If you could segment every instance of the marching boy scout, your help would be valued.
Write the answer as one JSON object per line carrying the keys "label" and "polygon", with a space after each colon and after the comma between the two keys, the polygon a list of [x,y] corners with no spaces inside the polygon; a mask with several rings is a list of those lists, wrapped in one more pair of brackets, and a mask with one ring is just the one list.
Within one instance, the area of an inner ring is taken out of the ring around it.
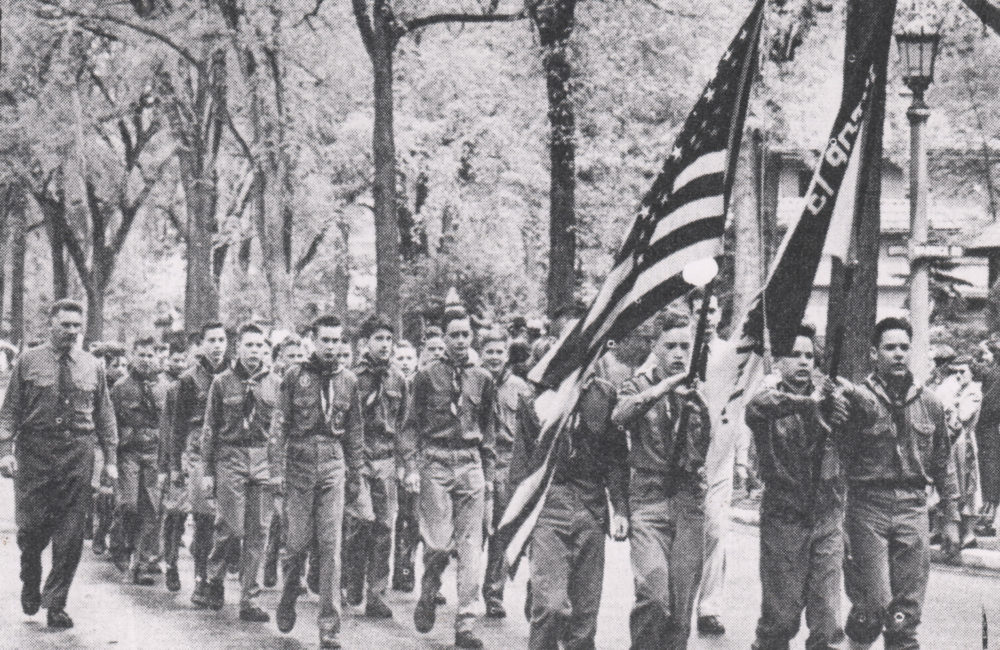
{"label": "marching boy scout", "polygon": [[458,610],[455,622],[455,645],[459,648],[483,648],[482,640],[475,634],[476,607],[481,581],[480,564],[485,513],[493,511],[487,504],[492,487],[495,456],[495,384],[489,372],[472,364],[469,357],[472,332],[470,318],[464,310],[449,309],[442,320],[446,350],[442,358],[434,360],[418,372],[414,380],[412,406],[404,431],[407,490],[419,493],[418,504],[421,535],[425,546],[421,593],[414,612],[415,628],[422,633],[430,631],[435,623],[436,597],[453,548],[457,553]]}
{"label": "marching boy scout", "polygon": [[208,575],[208,606],[218,611],[224,605],[224,582],[229,558],[236,556],[240,547],[240,619],[249,622],[268,622],[271,617],[256,604],[257,590],[256,578],[262,562],[266,530],[271,514],[271,450],[269,437],[273,407],[264,396],[261,383],[268,373],[263,360],[268,351],[264,332],[258,325],[247,324],[238,333],[237,356],[233,366],[214,379],[208,394],[202,451],[205,466],[204,489],[206,493],[215,493],[217,508],[213,548],[209,558]]}
{"label": "marching boy scout", "polygon": [[[631,471],[629,493],[631,556],[635,585],[635,601],[630,618],[632,648],[681,650],[687,647],[694,602],[701,576],[706,484],[704,464],[710,437],[710,421],[704,401],[696,391],[682,386],[690,361],[692,338],[691,328],[687,316],[672,314],[665,319],[648,361],[622,388],[612,417],[615,424],[627,428],[631,438],[629,461]],[[679,427],[685,408],[688,412],[686,428]]]}
{"label": "marching boy scout", "polygon": [[358,482],[360,487],[357,497],[346,507],[343,576],[347,602],[352,605],[360,605],[367,582],[366,615],[373,618],[391,618],[392,612],[385,601],[389,583],[392,536],[397,510],[397,464],[402,465],[398,438],[402,429],[407,398],[406,380],[401,371],[391,364],[394,332],[391,325],[381,317],[371,316],[362,325],[357,338],[365,343],[365,351],[356,367],[364,442],[364,462]]}
{"label": "marching boy scout", "polygon": [[345,498],[353,499],[359,490],[356,481],[362,466],[362,427],[356,375],[339,364],[339,353],[344,341],[344,328],[335,316],[322,316],[312,324],[315,352],[305,363],[288,369],[281,384],[279,399],[277,448],[284,459],[283,490],[285,497],[286,537],[282,571],[283,586],[276,617],[279,631],[290,632],[296,623],[295,609],[303,567],[315,535],[318,541],[318,559],[320,570],[319,611],[319,635],[321,648],[340,648],[341,606],[341,536]]}

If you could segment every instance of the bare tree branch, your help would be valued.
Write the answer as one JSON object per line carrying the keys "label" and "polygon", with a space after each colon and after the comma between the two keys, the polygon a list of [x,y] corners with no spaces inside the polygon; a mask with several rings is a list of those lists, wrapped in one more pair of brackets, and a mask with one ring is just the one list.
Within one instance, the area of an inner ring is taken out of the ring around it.
{"label": "bare tree branch", "polygon": [[352,0],[353,8],[356,20],[363,43],[370,57],[374,55],[374,43],[375,37],[371,19],[368,13],[368,5],[367,0]]}
{"label": "bare tree branch", "polygon": [[311,20],[319,16],[319,13],[323,4],[324,0],[315,0],[315,4],[312,10],[303,15],[303,17],[292,26],[297,27],[305,22],[311,25]]}
{"label": "bare tree branch", "polygon": [[995,33],[1000,34],[1000,7],[995,4],[990,0],[962,0],[965,5],[988,27]]}
{"label": "bare tree branch", "polygon": [[516,13],[506,14],[497,14],[493,13],[481,14],[453,13],[441,13],[403,21],[404,31],[412,31],[437,24],[454,23],[475,23],[512,22],[528,17],[526,9]]}
{"label": "bare tree branch", "polygon": [[678,17],[697,19],[704,17],[701,15],[684,12],[680,12],[675,10],[666,8],[654,0],[642,0],[647,4],[666,14]]}
{"label": "bare tree branch", "polygon": [[194,66],[200,67],[202,62],[188,49],[167,36],[151,28],[114,16],[106,14],[93,15],[67,8],[63,6],[56,0],[38,0],[39,3],[52,9],[54,13],[53,17],[66,16],[78,18],[84,21],[106,22],[125,27],[159,41],[175,51]]}
{"label": "bare tree branch", "polygon": [[295,276],[300,275],[303,270],[312,262],[316,255],[329,227],[325,226],[320,232],[315,235],[306,250],[296,263],[294,269]]}

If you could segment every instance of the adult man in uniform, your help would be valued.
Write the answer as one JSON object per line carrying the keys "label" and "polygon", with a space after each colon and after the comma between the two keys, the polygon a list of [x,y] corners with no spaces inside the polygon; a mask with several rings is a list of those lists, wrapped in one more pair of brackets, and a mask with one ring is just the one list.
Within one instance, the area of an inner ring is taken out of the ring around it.
{"label": "adult man in uniform", "polygon": [[146,572],[155,564],[159,551],[159,525],[157,488],[159,429],[165,386],[159,382],[159,370],[156,364],[155,341],[151,336],[134,340],[126,375],[111,388],[111,399],[116,414],[119,434],[118,459],[120,474],[117,489],[119,517],[123,540],[122,557],[116,558],[129,572],[128,578],[133,584],[149,586],[155,582]]}
{"label": "adult man in uniform", "polygon": [[347,483],[346,476],[359,477],[363,459],[362,426],[356,376],[348,369],[340,366],[338,355],[344,339],[344,331],[339,318],[324,315],[313,323],[315,351],[306,362],[287,371],[280,388],[277,448],[284,458],[283,490],[285,495],[286,539],[282,570],[283,587],[276,617],[279,630],[286,633],[292,630],[297,619],[295,608],[303,566],[315,536],[318,540],[320,574],[319,632],[321,648],[338,648],[341,622],[341,535],[345,497],[352,501],[359,488],[356,482]]}
{"label": "adult man in uniform", "polygon": [[[95,437],[104,453],[104,471],[111,481],[117,481],[117,430],[102,363],[79,347],[83,326],[83,308],[77,301],[59,300],[50,309],[50,342],[24,352],[15,364],[0,413],[0,475],[14,479],[18,547],[21,553],[22,609],[28,616],[36,613],[41,605],[47,609],[47,626],[58,629],[72,628],[73,622],[65,610],[68,594],[82,552],[88,495],[94,464]],[[41,578],[41,553],[52,542],[52,563],[43,592],[39,593]]]}
{"label": "adult man in uniform", "polygon": [[397,505],[397,465],[402,466],[398,437],[404,423],[407,395],[406,381],[400,370],[391,364],[394,332],[391,325],[380,317],[372,316],[363,323],[357,339],[364,341],[366,350],[355,368],[361,405],[364,445],[364,460],[358,497],[348,504],[345,517],[344,584],[347,602],[352,605],[360,604],[367,581],[366,615],[375,618],[391,618],[392,613],[385,600],[389,580],[392,537]]}
{"label": "adult man in uniform", "polygon": [[[603,584],[606,534],[609,528],[615,540],[625,540],[628,530],[626,493],[628,481],[627,444],[624,436],[612,430],[611,416],[617,397],[617,388],[629,374],[629,368],[607,353],[598,363],[593,375],[582,387],[574,426],[565,431],[556,443],[552,483],[532,535],[530,555],[530,582],[531,592],[529,649],[534,650],[553,650],[559,647],[575,650],[593,649]],[[536,446],[540,428],[531,398],[523,394],[519,400],[519,416],[511,462],[511,484],[519,483],[544,462],[545,449]],[[607,506],[609,499],[615,512],[610,520]]]}
{"label": "adult man in uniform", "polygon": [[267,351],[265,334],[258,325],[248,324],[239,329],[236,362],[213,380],[208,395],[202,449],[205,468],[204,491],[216,494],[217,509],[213,548],[209,558],[208,575],[208,606],[217,611],[224,605],[224,584],[229,558],[237,555],[234,547],[240,547],[240,619],[247,622],[268,622],[271,617],[256,604],[257,589],[256,578],[262,562],[265,528],[270,520],[271,504],[270,483],[273,463],[269,436],[273,406],[263,397],[261,384],[268,372],[263,360]]}
{"label": "adult man in uniform", "polygon": [[182,477],[173,477],[181,480],[171,480],[171,461],[173,446],[173,426],[176,408],[177,388],[181,376],[188,368],[188,355],[183,343],[171,343],[164,378],[166,385],[165,398],[160,420],[160,435],[158,461],[158,477],[163,517],[162,540],[163,558],[166,565],[165,582],[167,589],[172,592],[180,591],[181,587],[177,565],[179,549],[189,506],[187,502]]}
{"label": "adult man in uniform", "polygon": [[215,513],[215,500],[212,492],[205,492],[202,479],[204,475],[201,447],[202,431],[209,389],[215,376],[225,371],[228,366],[226,354],[228,340],[224,327],[219,323],[208,323],[201,330],[201,352],[194,365],[185,372],[178,381],[173,428],[174,432],[170,472],[174,484],[186,486],[187,503],[193,515],[195,527],[191,551],[194,560],[195,584],[191,600],[197,607],[207,607],[209,603],[207,584],[208,558],[211,551]]}
{"label": "adult man in uniform", "polygon": [[918,648],[917,634],[929,573],[929,520],[926,487],[931,484],[937,489],[945,522],[942,530],[946,552],[959,550],[958,484],[950,458],[950,443],[943,406],[933,393],[916,384],[909,368],[912,329],[908,322],[897,318],[885,318],[877,323],[873,334],[871,356],[876,370],[857,390],[847,391],[852,410],[841,450],[848,486],[845,526],[850,552],[845,567],[845,587],[852,606],[845,628],[854,648],[869,648],[883,631],[886,650],[908,650]]}
{"label": "adult man in uniform", "polygon": [[705,473],[704,464],[710,437],[710,421],[704,401],[695,389],[684,386],[691,353],[691,329],[686,315],[670,314],[665,319],[649,359],[622,388],[613,415],[614,424],[628,428],[631,438],[629,461],[631,472],[629,492],[631,555],[635,586],[635,602],[630,618],[633,650],[657,649],[682,650],[687,647],[693,607],[701,575],[704,526]]}
{"label": "adult man in uniform", "polygon": [[[829,650],[842,647],[844,637],[840,616],[843,551],[843,517],[844,485],[836,448],[836,435],[848,416],[847,403],[825,382],[817,386],[812,379],[815,368],[814,329],[801,326],[789,354],[776,360],[780,379],[767,385],[748,401],[744,417],[756,440],[764,486],[760,516],[760,571],[762,602],[754,647],[758,650],[787,650],[798,631],[804,609],[809,630],[806,649]],[[824,415],[820,409],[829,405],[836,407]]]}
{"label": "adult man in uniform", "polygon": [[[509,477],[512,451],[517,427],[519,405],[522,399],[530,399],[533,393],[527,383],[515,374],[508,362],[508,348],[506,336],[500,332],[487,334],[483,340],[481,350],[481,363],[493,376],[497,391],[496,465],[494,478],[493,511],[486,516],[490,519],[491,533],[497,529],[510,498],[512,487]],[[507,614],[502,603],[506,578],[505,571],[504,550],[492,536],[488,541],[487,564],[483,587],[483,596],[486,606],[486,616],[492,618],[505,618]]]}
{"label": "adult man in uniform", "polygon": [[472,364],[469,358],[472,330],[469,315],[462,309],[451,309],[445,312],[443,323],[446,354],[418,372],[414,381],[412,406],[403,435],[406,470],[406,489],[419,493],[420,530],[425,547],[421,592],[414,614],[415,628],[422,633],[430,632],[435,622],[436,597],[453,548],[457,551],[458,610],[455,623],[455,645],[460,648],[482,648],[483,644],[474,631],[476,603],[480,586],[480,562],[485,512],[492,512],[491,497],[495,459],[495,385],[489,372]]}

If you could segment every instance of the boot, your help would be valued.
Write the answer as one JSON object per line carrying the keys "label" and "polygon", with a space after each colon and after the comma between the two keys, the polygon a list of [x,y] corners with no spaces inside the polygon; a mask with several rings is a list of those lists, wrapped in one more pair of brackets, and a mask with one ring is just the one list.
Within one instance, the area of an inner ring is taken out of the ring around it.
{"label": "boot", "polygon": [[180,591],[182,586],[179,577],[179,573],[176,564],[172,566],[168,566],[166,571],[165,582],[168,591],[175,592]]}
{"label": "boot", "polygon": [[207,581],[200,577],[196,577],[195,586],[191,597],[191,601],[196,607],[203,608],[207,608],[209,605],[209,601],[207,587]]}
{"label": "boot", "polygon": [[297,587],[297,581],[286,581],[285,586],[283,589],[276,614],[277,626],[280,632],[287,633],[293,629],[296,621],[296,614],[295,607],[299,591]]}
{"label": "boot", "polygon": [[139,563],[135,563],[130,572],[129,581],[132,584],[142,586],[151,586],[155,584],[155,580],[150,576],[143,573],[141,565]]}
{"label": "boot", "polygon": [[224,582],[221,580],[213,580],[207,583],[207,597],[208,607],[213,610],[218,611],[222,609],[225,601],[224,592]]}

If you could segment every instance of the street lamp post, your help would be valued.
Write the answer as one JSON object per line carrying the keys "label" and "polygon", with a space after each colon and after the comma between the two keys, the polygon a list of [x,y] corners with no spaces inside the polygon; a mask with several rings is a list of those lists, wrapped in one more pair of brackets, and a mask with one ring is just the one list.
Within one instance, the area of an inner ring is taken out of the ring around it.
{"label": "street lamp post", "polygon": [[917,383],[926,381],[930,373],[929,344],[929,271],[925,251],[929,229],[927,200],[928,186],[927,158],[924,131],[930,112],[923,96],[932,81],[940,34],[937,28],[919,17],[908,23],[896,36],[903,73],[903,80],[912,93],[912,101],[907,113],[910,126],[910,271],[909,299],[911,324],[913,328],[912,347],[912,369]]}

